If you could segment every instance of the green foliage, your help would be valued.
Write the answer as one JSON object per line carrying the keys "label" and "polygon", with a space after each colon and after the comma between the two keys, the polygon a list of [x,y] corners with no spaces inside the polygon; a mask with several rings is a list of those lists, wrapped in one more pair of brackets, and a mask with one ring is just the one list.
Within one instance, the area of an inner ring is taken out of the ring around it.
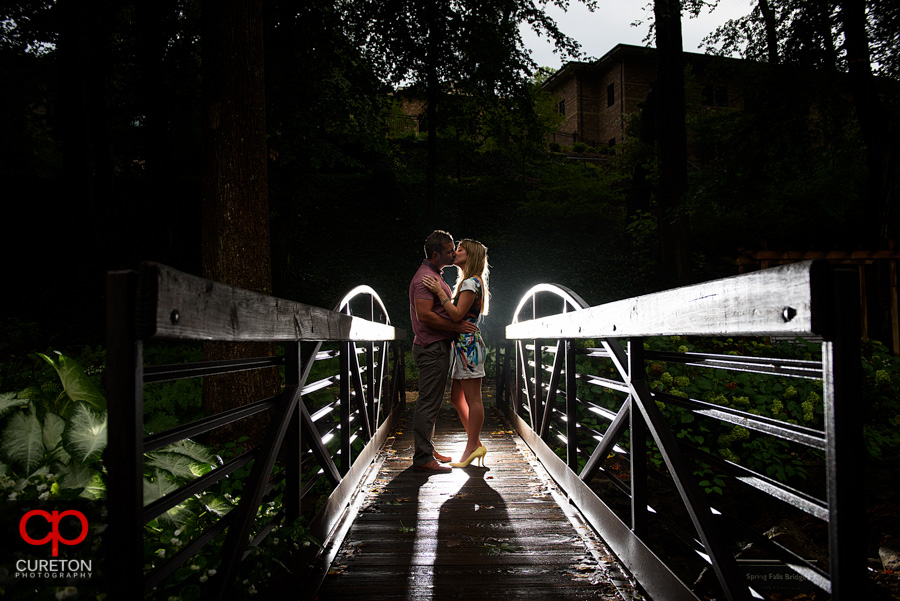
{"label": "green foliage", "polygon": [[[106,494],[102,454],[106,446],[107,422],[104,397],[78,361],[57,352],[55,361],[42,354],[40,359],[53,367],[59,381],[56,389],[46,384],[26,388],[30,394],[0,393],[0,491],[5,500],[104,499]],[[144,528],[145,568],[173,555],[188,541],[233,509],[240,500],[243,479],[248,476],[251,466],[246,466],[221,482],[219,488],[194,495],[149,522]],[[227,444],[222,453],[190,440],[184,440],[144,455],[144,504],[152,503],[241,453],[244,440]],[[244,593],[250,592],[253,582],[264,582],[274,566],[283,565],[284,553],[295,552],[304,546],[317,545],[302,522],[276,527],[261,547],[251,550],[251,557],[242,568],[253,579],[243,581]],[[219,564],[223,537],[219,537],[151,594],[147,599],[198,598],[204,582],[214,575]],[[257,525],[267,523],[280,512],[283,482],[270,495],[270,499],[260,510]],[[170,359],[190,357],[192,351],[183,349],[154,350],[149,354]],[[156,397],[161,407],[173,391]],[[56,413],[50,409],[64,410],[66,417]]]}
{"label": "green foliage", "polygon": [[0,443],[0,449],[5,459],[26,474],[33,472],[43,461],[45,451],[41,424],[33,410],[26,412],[18,412],[8,419]]}
{"label": "green foliage", "polygon": [[895,457],[900,451],[900,388],[900,357],[893,356],[884,345],[876,341],[870,341],[864,344],[862,351],[862,360],[863,384],[860,406],[867,409],[865,416],[865,443],[868,454],[875,459]]}
{"label": "green foliage", "polygon": [[[202,381],[198,378],[178,380],[145,385],[143,394],[144,430],[145,435],[166,430],[181,424],[191,422],[204,417],[206,413],[202,401]],[[165,344],[155,345],[147,344],[144,350],[145,361],[149,364],[176,364],[202,361],[203,353],[201,345],[172,345]]]}
{"label": "green foliage", "polygon": [[[678,397],[695,399],[749,413],[821,430],[824,418],[821,381],[780,377],[687,366],[682,364],[653,361],[646,366],[648,385],[652,391]],[[664,400],[658,400],[657,405],[678,438],[712,454],[783,482],[796,485],[805,480],[810,470],[824,461],[821,453],[804,448],[796,448],[783,440],[759,434],[741,426],[703,418]],[[862,352],[863,380],[861,407],[871,408],[866,420],[866,446],[870,456],[877,458],[895,454],[900,448],[900,384],[894,376],[900,367],[900,359],[893,357],[880,343],[866,343]],[[670,352],[694,352],[810,360],[818,358],[820,345],[802,340],[771,342],[767,339],[695,338],[674,336],[649,338],[645,342],[645,349]],[[622,394],[578,381],[578,397],[616,412],[625,398]],[[727,480],[707,466],[698,464],[694,472],[702,487],[709,493],[722,494]],[[583,358],[578,361],[578,373],[616,378],[616,369],[610,362]],[[581,413],[579,423],[594,431],[602,431],[605,421],[590,413]],[[587,432],[578,443],[583,449],[596,445]],[[656,450],[652,462],[662,468],[662,456]],[[627,440],[619,443],[627,448]],[[584,341],[590,347],[594,341]]]}
{"label": "green foliage", "polygon": [[56,361],[43,353],[37,356],[55,369],[61,391],[46,384],[26,388],[22,393],[0,393],[0,457],[5,462],[0,465],[7,476],[8,499],[38,499],[82,497],[92,499],[103,498],[105,489],[101,476],[101,456],[106,444],[106,423],[105,398],[79,363],[58,352]]}
{"label": "green foliage", "polygon": [[525,201],[521,203],[521,213],[531,219],[540,220],[544,227],[549,227],[570,233],[583,223],[592,222],[598,226],[621,229],[624,216],[621,209],[622,194],[619,187],[626,175],[614,169],[593,163],[578,164],[564,161],[549,164],[543,173],[541,184],[528,191]]}

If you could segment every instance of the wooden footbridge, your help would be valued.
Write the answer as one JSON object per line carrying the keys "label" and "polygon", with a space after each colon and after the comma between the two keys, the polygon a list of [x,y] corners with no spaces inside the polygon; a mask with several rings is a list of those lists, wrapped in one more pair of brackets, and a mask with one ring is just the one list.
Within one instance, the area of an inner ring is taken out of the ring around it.
{"label": "wooden footbridge", "polygon": [[[786,598],[777,581],[797,583],[831,599],[855,600],[865,585],[864,529],[860,475],[855,463],[861,451],[861,424],[853,403],[859,384],[857,293],[854,277],[817,262],[804,262],[593,307],[565,287],[539,284],[522,298],[498,347],[483,439],[489,450],[485,468],[471,467],[429,476],[411,471],[411,432],[407,425],[404,332],[393,327],[376,291],[363,285],[327,310],[236,289],[155,264],[109,276],[107,393],[109,398],[108,497],[107,561],[111,598],[170,598],[173,581],[208,600],[250,598],[257,592],[281,599],[445,599],[449,598],[727,600]],[[144,434],[142,411],[145,384],[258,369],[279,369],[284,383],[281,393],[159,433]],[[264,440],[213,469],[145,502],[145,458],[151,453],[256,414],[265,414],[270,426]],[[164,513],[240,477],[240,499],[169,557],[145,554],[145,528]],[[825,425],[818,429],[752,409],[726,393],[748,374],[773,380],[781,391],[795,381],[812,383]],[[278,351],[270,356],[182,365],[144,365],[143,345],[161,340],[277,343]],[[674,335],[730,340],[745,336],[815,337],[818,353],[802,358],[716,353],[697,349],[658,350],[651,341]],[[806,487],[759,463],[712,451],[703,439],[719,432],[777,442],[789,454],[817,458]],[[815,558],[765,534],[761,512],[813,526],[825,555]],[[459,454],[464,440],[452,413],[436,429],[440,451]],[[667,373],[708,373],[707,390],[696,389],[685,374],[675,390],[659,385]],[[253,571],[246,566],[281,545],[285,550],[269,570]],[[201,576],[184,569],[200,556],[208,569]],[[297,545],[301,536],[322,541],[322,547]]]}

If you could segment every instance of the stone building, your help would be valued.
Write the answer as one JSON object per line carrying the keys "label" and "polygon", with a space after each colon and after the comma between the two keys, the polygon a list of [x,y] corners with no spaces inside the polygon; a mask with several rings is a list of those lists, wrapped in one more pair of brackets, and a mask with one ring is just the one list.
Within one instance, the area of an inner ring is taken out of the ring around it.
{"label": "stone building", "polygon": [[[581,141],[593,147],[614,146],[626,137],[626,118],[631,114],[638,113],[656,79],[656,49],[638,46],[619,44],[598,60],[591,62],[568,62],[544,83],[544,89],[558,97],[557,111],[565,116],[565,120],[551,140],[565,146]],[[686,102],[689,110],[700,108],[719,109],[743,109],[744,93],[734,63],[742,61],[692,53],[684,53],[686,66]]]}

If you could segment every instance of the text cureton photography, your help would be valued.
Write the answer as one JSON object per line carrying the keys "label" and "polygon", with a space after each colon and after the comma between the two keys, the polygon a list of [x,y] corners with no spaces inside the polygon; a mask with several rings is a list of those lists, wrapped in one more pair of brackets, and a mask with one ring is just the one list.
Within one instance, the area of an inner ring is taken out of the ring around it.
{"label": "text cureton photography", "polygon": [[93,570],[92,560],[69,559],[19,559],[15,565],[15,577],[25,579],[35,578],[64,579],[90,578]]}

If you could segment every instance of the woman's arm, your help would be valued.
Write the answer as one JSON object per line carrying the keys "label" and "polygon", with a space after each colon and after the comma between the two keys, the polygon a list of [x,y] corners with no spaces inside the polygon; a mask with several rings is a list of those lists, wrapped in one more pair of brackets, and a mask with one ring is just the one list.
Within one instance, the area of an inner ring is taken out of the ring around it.
{"label": "woman's arm", "polygon": [[453,323],[462,321],[471,307],[475,300],[476,296],[474,292],[468,290],[464,290],[459,294],[458,303],[454,305],[452,301],[434,277],[425,275],[423,279],[423,283],[429,290],[437,295],[438,299]]}

